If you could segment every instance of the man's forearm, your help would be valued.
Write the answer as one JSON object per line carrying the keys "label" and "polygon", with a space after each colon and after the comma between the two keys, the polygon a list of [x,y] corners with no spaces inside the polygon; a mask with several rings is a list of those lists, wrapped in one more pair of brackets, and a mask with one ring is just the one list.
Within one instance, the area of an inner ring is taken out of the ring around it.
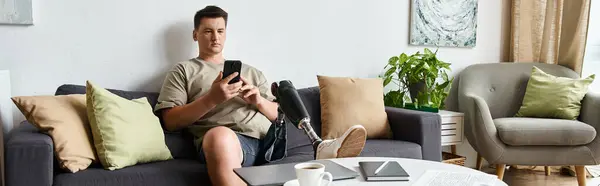
{"label": "man's forearm", "polygon": [[165,124],[165,128],[170,131],[177,130],[188,126],[192,124],[198,120],[216,106],[217,104],[211,101],[209,97],[205,95],[188,104],[181,106],[174,107],[167,110],[163,111],[163,117]]}
{"label": "man's forearm", "polygon": [[277,112],[278,106],[279,105],[275,102],[270,101],[266,99],[262,98],[263,100],[257,106],[260,112],[264,115],[271,121],[273,121],[277,119],[278,111]]}

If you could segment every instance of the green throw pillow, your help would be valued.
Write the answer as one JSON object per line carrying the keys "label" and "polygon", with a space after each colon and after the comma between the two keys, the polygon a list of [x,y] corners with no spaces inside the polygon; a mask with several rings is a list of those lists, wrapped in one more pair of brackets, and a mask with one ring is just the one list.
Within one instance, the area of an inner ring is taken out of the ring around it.
{"label": "green throw pillow", "polygon": [[105,169],[112,170],[119,169],[139,163],[145,163],[172,159],[171,151],[166,146],[164,134],[158,118],[153,113],[152,108],[146,97],[130,100],[126,99],[112,93],[87,81],[86,91],[87,111],[93,137],[94,145],[98,155],[99,160]]}
{"label": "green throw pillow", "polygon": [[545,118],[568,119],[573,120],[577,119],[580,113],[581,102],[588,91],[588,87],[595,80],[595,74],[583,79],[574,79],[563,77],[559,77],[548,74],[536,67],[534,67],[527,85],[526,91],[522,105],[516,115],[518,117],[532,117]]}

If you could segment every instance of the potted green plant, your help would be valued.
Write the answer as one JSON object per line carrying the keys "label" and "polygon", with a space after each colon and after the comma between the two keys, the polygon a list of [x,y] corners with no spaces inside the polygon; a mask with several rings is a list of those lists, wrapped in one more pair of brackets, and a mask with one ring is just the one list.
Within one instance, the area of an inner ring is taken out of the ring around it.
{"label": "potted green plant", "polygon": [[409,56],[404,53],[398,56],[392,56],[388,61],[384,68],[385,73],[380,77],[384,79],[383,86],[393,85],[399,88],[388,92],[384,95],[384,102],[386,106],[405,108],[435,112],[445,107],[444,102],[448,94],[450,86],[453,80],[448,77],[448,71],[450,71],[450,64],[439,60],[436,55],[438,53],[425,48],[423,53],[417,52]]}

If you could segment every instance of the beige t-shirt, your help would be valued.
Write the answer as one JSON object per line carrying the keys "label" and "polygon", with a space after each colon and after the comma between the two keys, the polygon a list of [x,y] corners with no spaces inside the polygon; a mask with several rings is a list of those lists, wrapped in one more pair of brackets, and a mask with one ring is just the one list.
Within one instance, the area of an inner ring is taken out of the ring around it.
{"label": "beige t-shirt", "polygon": [[[180,106],[190,103],[204,95],[209,91],[214,80],[223,69],[224,64],[216,64],[204,61],[195,57],[194,59],[177,63],[168,73],[161,89],[155,111],[176,106]],[[189,131],[196,137],[195,144],[200,145],[204,134],[210,129],[217,126],[225,126],[241,134],[255,138],[262,139],[267,132],[272,122],[259,111],[256,106],[246,103],[241,97],[235,97],[227,101],[218,105],[193,124],[188,127]],[[268,83],[262,72],[249,65],[243,64],[240,73],[251,84],[259,88],[261,96],[271,101],[275,99],[270,90],[270,83]]]}

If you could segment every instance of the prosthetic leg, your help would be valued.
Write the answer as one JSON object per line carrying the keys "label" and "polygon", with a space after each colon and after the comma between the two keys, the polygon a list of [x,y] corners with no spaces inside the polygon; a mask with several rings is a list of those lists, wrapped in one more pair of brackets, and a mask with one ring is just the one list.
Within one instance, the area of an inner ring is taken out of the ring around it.
{"label": "prosthetic leg", "polygon": [[287,118],[291,122],[299,129],[304,131],[311,141],[311,143],[314,145],[322,140],[314,131],[310,123],[310,117],[293,84],[289,81],[280,81],[279,86],[277,83],[273,83],[271,87],[272,94],[276,97],[276,102],[279,103],[277,123],[283,124],[285,122],[284,119]]}
{"label": "prosthetic leg", "polygon": [[286,117],[291,122],[299,129],[304,131],[311,141],[315,154],[315,159],[323,159],[349,157],[355,157],[359,155],[365,144],[367,134],[365,128],[361,125],[356,125],[349,128],[341,137],[334,139],[322,140],[314,131],[310,123],[310,117],[296,89],[290,81],[285,80],[278,83],[272,83],[271,90],[276,99],[279,104],[279,113],[278,122],[279,123],[283,124]]}

